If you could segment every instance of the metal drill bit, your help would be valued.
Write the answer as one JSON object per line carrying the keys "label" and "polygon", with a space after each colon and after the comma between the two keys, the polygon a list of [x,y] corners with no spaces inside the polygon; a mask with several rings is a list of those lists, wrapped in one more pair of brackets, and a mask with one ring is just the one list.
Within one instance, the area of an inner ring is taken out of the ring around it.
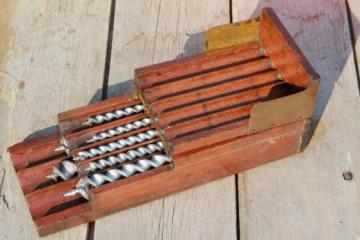
{"label": "metal drill bit", "polygon": [[146,140],[150,140],[158,136],[158,132],[155,130],[148,130],[148,131],[131,136],[128,137],[120,140],[96,147],[97,148],[92,148],[85,151],[81,151],[79,152],[77,157],[74,158],[75,161],[81,161],[85,159],[89,158],[109,152],[110,152],[129,146],[146,141]]}
{"label": "metal drill bit", "polygon": [[103,132],[101,132],[92,137],[91,139],[86,142],[89,143],[90,143],[103,140],[107,138],[113,137],[128,132],[144,127],[148,126],[150,125],[152,121],[148,118],[146,118],[130,123],[129,123],[125,125],[117,127],[113,129],[108,130]]}
{"label": "metal drill bit", "polygon": [[143,157],[147,155],[149,155],[155,152],[158,152],[163,151],[164,147],[163,148],[163,143],[160,141],[154,144],[149,144],[145,146],[137,148],[137,149],[130,150],[124,153],[120,153],[116,155],[112,156],[109,156],[109,157],[105,159],[101,159],[94,162],[90,162],[88,167],[84,170],[89,171],[94,171],[98,169],[103,169],[109,167],[111,167],[117,164],[123,163],[127,161],[133,160],[137,158]]}
{"label": "metal drill bit", "polygon": [[65,138],[63,137],[65,136],[61,136],[60,143],[60,144],[62,144],[53,151],[60,152],[64,152],[68,155],[70,156],[69,147],[67,142]]}
{"label": "metal drill bit", "polygon": [[165,155],[155,155],[150,159],[141,159],[134,163],[130,163],[123,165],[119,168],[110,169],[103,173],[95,173],[89,176],[82,178],[77,184],[76,188],[63,195],[66,196],[74,196],[78,194],[82,195],[85,199],[89,199],[88,195],[90,186],[94,187],[98,187],[108,182],[113,182],[121,178],[126,178],[131,176],[137,173],[141,173],[153,168],[157,168],[163,165],[172,161],[171,158]]}
{"label": "metal drill bit", "polygon": [[54,167],[53,168],[53,173],[45,178],[52,179],[55,181],[60,177],[61,179],[66,180],[70,179],[73,176],[78,172],[78,168],[76,164],[73,162],[69,160],[63,160],[58,168]]}
{"label": "metal drill bit", "polygon": [[87,126],[91,126],[95,124],[101,124],[101,123],[110,121],[114,119],[118,119],[127,116],[137,113],[142,112],[144,109],[143,105],[139,105],[141,104],[133,106],[124,108],[125,109],[119,109],[115,111],[97,115],[95,116],[89,117],[87,121],[82,123],[83,125]]}
{"label": "metal drill bit", "polygon": [[[160,152],[164,150],[163,144],[161,141],[154,143],[134,149],[130,150],[126,152],[111,156],[105,159],[101,159],[94,162],[89,163],[89,166],[84,171],[94,171],[98,169],[103,169],[107,167],[111,167],[117,164],[123,163],[127,161],[133,160],[151,154],[155,152]],[[52,179],[56,181],[59,177],[64,180],[68,180],[80,171],[78,167],[74,162],[68,160],[64,160],[57,169],[55,166],[51,175],[47,176],[47,178]]]}

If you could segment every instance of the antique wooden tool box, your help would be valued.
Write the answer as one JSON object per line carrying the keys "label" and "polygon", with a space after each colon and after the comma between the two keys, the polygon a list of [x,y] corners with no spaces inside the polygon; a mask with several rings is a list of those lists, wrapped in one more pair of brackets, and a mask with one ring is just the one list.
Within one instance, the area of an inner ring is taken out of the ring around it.
{"label": "antique wooden tool box", "polygon": [[76,225],[95,220],[109,214],[211,181],[231,175],[301,151],[308,135],[313,110],[319,85],[319,77],[305,58],[272,10],[263,8],[260,16],[252,20],[211,28],[206,32],[205,52],[199,55],[153,65],[135,70],[136,93],[120,96],[59,114],[58,132],[23,142],[9,148],[10,154],[33,219],[37,226],[40,235],[47,235]]}

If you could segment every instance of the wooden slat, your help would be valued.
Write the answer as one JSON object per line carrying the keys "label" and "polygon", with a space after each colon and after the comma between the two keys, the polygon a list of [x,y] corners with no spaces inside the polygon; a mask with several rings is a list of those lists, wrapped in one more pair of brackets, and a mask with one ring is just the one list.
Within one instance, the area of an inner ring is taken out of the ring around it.
{"label": "wooden slat", "polygon": [[[228,5],[229,0],[219,0],[162,1],[158,0],[152,1],[135,1],[130,4],[124,0],[117,0],[116,9],[110,75],[110,86],[110,94],[123,92],[131,89],[129,82],[119,83],[133,78],[133,70],[139,67],[201,52],[203,48],[203,35],[194,33],[200,32],[212,26],[229,22]],[[223,239],[236,239],[234,176],[219,181],[134,208],[96,221],[95,228],[95,239],[103,239],[104,235],[108,239],[219,239],[219,233]]]}
{"label": "wooden slat", "polygon": [[210,129],[219,125],[229,122],[233,122],[237,120],[245,119],[249,117],[253,104],[250,104],[245,106],[233,108],[226,110],[214,113],[215,114],[206,115],[187,122],[184,122],[168,128],[166,131],[166,135],[167,139],[172,140],[175,138],[178,138],[182,136],[190,135],[198,131]]}
{"label": "wooden slat", "polygon": [[197,75],[166,84],[147,89],[144,91],[146,96],[146,101],[150,102],[164,97],[170,95],[200,87],[204,87],[209,85],[218,83],[238,77],[252,74],[270,69],[270,62],[268,58],[263,58],[258,60],[249,62],[242,64],[233,66],[219,70],[202,74]]}
{"label": "wooden slat", "polygon": [[[80,178],[74,178],[67,181],[63,181],[49,187],[37,190],[30,193],[26,195],[26,197],[33,219],[37,220],[45,216],[54,211],[54,209],[59,209],[59,206],[63,206],[67,203],[70,204],[71,202],[76,200],[81,201],[85,201],[80,195],[70,196],[63,196],[68,192],[76,185]],[[69,208],[63,208],[65,210]]]}
{"label": "wooden slat", "polygon": [[266,84],[274,83],[279,80],[277,80],[277,70],[271,70],[260,74],[256,74],[248,77],[237,79],[235,81],[229,82],[212,87],[197,90],[182,94],[177,95],[161,100],[155,102],[151,104],[151,111],[155,114],[160,114],[169,110],[176,108],[186,106],[184,105],[195,103],[209,99],[219,96],[236,92],[244,91],[252,89],[256,87],[262,86]]}
{"label": "wooden slat", "polygon": [[[180,62],[180,64],[171,64],[165,63],[166,68],[159,70],[156,69],[156,64],[153,71],[151,65],[149,72],[142,73],[145,75],[138,74],[142,69],[135,70],[137,80],[136,83],[138,87],[142,89],[160,84],[165,83],[171,80],[199,73],[200,72],[207,72],[217,68],[220,68],[233,63],[242,63],[260,57],[261,55],[260,47],[258,42],[253,42],[242,45],[236,45],[225,49],[217,50],[213,52],[207,52],[190,59],[184,58],[186,60],[175,60],[176,63]],[[252,46],[247,46],[251,44]]]}
{"label": "wooden slat", "polygon": [[58,116],[60,131],[61,133],[66,135],[84,128],[84,123],[90,118],[88,117],[93,117],[99,114],[103,114],[109,112],[111,112],[128,107],[134,106],[140,103],[140,99],[136,98],[133,94],[128,94],[116,97],[95,103],[88,106],[84,106],[65,112],[59,114]]}
{"label": "wooden slat", "polygon": [[62,154],[54,150],[60,146],[60,136],[58,130],[52,133],[44,136],[34,138],[28,141],[18,143],[15,145],[8,148],[9,153],[11,153],[12,164],[17,171],[19,170],[44,161],[44,160],[51,159]]}
{"label": "wooden slat", "polygon": [[[316,125],[316,131],[309,145],[304,153],[284,160],[249,171],[239,175],[240,223],[240,239],[356,239],[359,235],[359,224],[353,224],[358,221],[360,212],[359,183],[358,179],[360,164],[358,160],[360,156],[359,142],[360,136],[360,126],[357,121],[360,117],[359,97],[348,24],[345,6],[345,1],[337,0],[330,1],[326,0],[314,1],[309,0],[299,1],[256,1],[234,0],[232,9],[234,21],[247,19],[252,16],[256,16],[259,9],[265,6],[272,6],[301,49],[321,76],[321,86],[315,111]],[[343,173],[350,170],[354,177],[352,181],[344,180]]]}
{"label": "wooden slat", "polygon": [[181,108],[162,114],[158,122],[160,126],[165,127],[189,120],[195,117],[213,112],[225,108],[233,106],[239,107],[245,105],[253,103],[260,100],[268,95],[274,87],[278,86],[282,83],[276,83],[270,84],[259,89],[255,89],[248,91],[228,95],[224,97],[212,99],[212,100],[195,104],[185,107]]}
{"label": "wooden slat", "polygon": [[[95,94],[102,84],[110,5],[106,2],[100,0],[92,1],[47,1],[35,2],[2,0],[0,6],[0,31],[1,35],[0,48],[0,138],[0,152],[2,156],[0,163],[0,239],[38,239],[37,233],[21,190],[7,153],[6,148],[22,140],[33,132],[56,124],[58,112],[86,104],[91,100],[99,99]],[[87,225],[82,226],[50,236],[46,239],[85,239]]]}
{"label": "wooden slat", "polygon": [[25,195],[26,194],[40,187],[50,184],[56,183],[52,180],[46,177],[52,174],[53,174],[53,169],[54,167],[58,168],[61,164],[62,161],[68,159],[68,156],[65,154],[62,155],[51,160],[51,161],[32,167],[23,169],[17,172],[17,175],[23,191]]}
{"label": "wooden slat", "polygon": [[123,126],[131,122],[138,121],[148,116],[143,113],[139,113],[139,114],[132,115],[125,118],[121,118],[117,120],[115,120],[98,125],[96,125],[90,128],[80,131],[73,133],[71,133],[66,136],[67,144],[72,148],[79,147],[79,146],[88,144],[87,141],[89,140],[95,135],[108,130],[113,129],[119,126]]}

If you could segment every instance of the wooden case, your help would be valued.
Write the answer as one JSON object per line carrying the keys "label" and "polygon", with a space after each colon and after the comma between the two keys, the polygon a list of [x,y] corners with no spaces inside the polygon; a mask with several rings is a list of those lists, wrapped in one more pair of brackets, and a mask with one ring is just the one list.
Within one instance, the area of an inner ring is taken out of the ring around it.
{"label": "wooden case", "polygon": [[[80,224],[93,221],[103,216],[221,178],[297,153],[303,149],[309,134],[309,129],[319,83],[319,77],[298,48],[272,10],[263,8],[260,17],[247,21],[210,28],[206,33],[205,53],[198,55],[141,68],[135,70],[136,94],[121,96],[59,114],[59,132],[54,134],[20,143],[8,149],[9,150],[32,216],[38,228],[39,234],[43,236]],[[135,130],[133,134],[155,129],[160,134],[154,138],[127,148],[95,157],[78,163],[79,169],[85,169],[88,164],[107,156],[161,140],[166,145],[165,151],[172,159],[172,163],[126,178],[94,188],[90,188],[90,199],[86,200],[79,195],[65,198],[64,193],[74,188],[79,180],[87,172],[81,171],[70,180],[54,182],[45,178],[65,159],[78,157],[79,152],[130,136],[129,132],[93,143],[87,141],[97,133],[143,118],[152,118],[152,124]],[[94,126],[88,126],[83,124],[89,117],[118,109],[141,104],[145,107],[145,111]],[[62,144],[67,147],[67,152],[53,151]]]}

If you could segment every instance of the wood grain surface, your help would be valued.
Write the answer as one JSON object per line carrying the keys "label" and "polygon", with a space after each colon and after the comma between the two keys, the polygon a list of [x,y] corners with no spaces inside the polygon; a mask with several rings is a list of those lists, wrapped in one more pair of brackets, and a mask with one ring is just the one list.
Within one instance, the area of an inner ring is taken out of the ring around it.
{"label": "wood grain surface", "polygon": [[[6,148],[22,140],[34,132],[38,135],[55,129],[54,128],[38,131],[57,124],[57,113],[88,103],[102,86],[105,57],[110,5],[101,0],[93,1],[39,1],[37,2],[0,0],[0,31],[1,35],[0,48],[0,147],[1,158],[0,167],[0,239],[38,239],[38,234],[31,218],[13,168],[6,152]],[[85,239],[87,224],[76,228],[50,236],[46,239]]]}
{"label": "wood grain surface", "polygon": [[[360,237],[360,227],[359,223],[360,205],[359,185],[360,153],[359,143],[360,135],[360,126],[358,122],[360,115],[359,95],[347,14],[344,1],[333,0],[309,1],[256,1],[234,0],[233,5],[233,13],[234,21],[245,19],[255,15],[261,7],[272,6],[299,46],[321,76],[321,86],[315,113],[315,133],[309,145],[304,153],[244,173],[239,175],[240,223],[240,239],[356,239]],[[343,174],[348,175],[350,171],[353,176],[353,180],[345,180]]]}

